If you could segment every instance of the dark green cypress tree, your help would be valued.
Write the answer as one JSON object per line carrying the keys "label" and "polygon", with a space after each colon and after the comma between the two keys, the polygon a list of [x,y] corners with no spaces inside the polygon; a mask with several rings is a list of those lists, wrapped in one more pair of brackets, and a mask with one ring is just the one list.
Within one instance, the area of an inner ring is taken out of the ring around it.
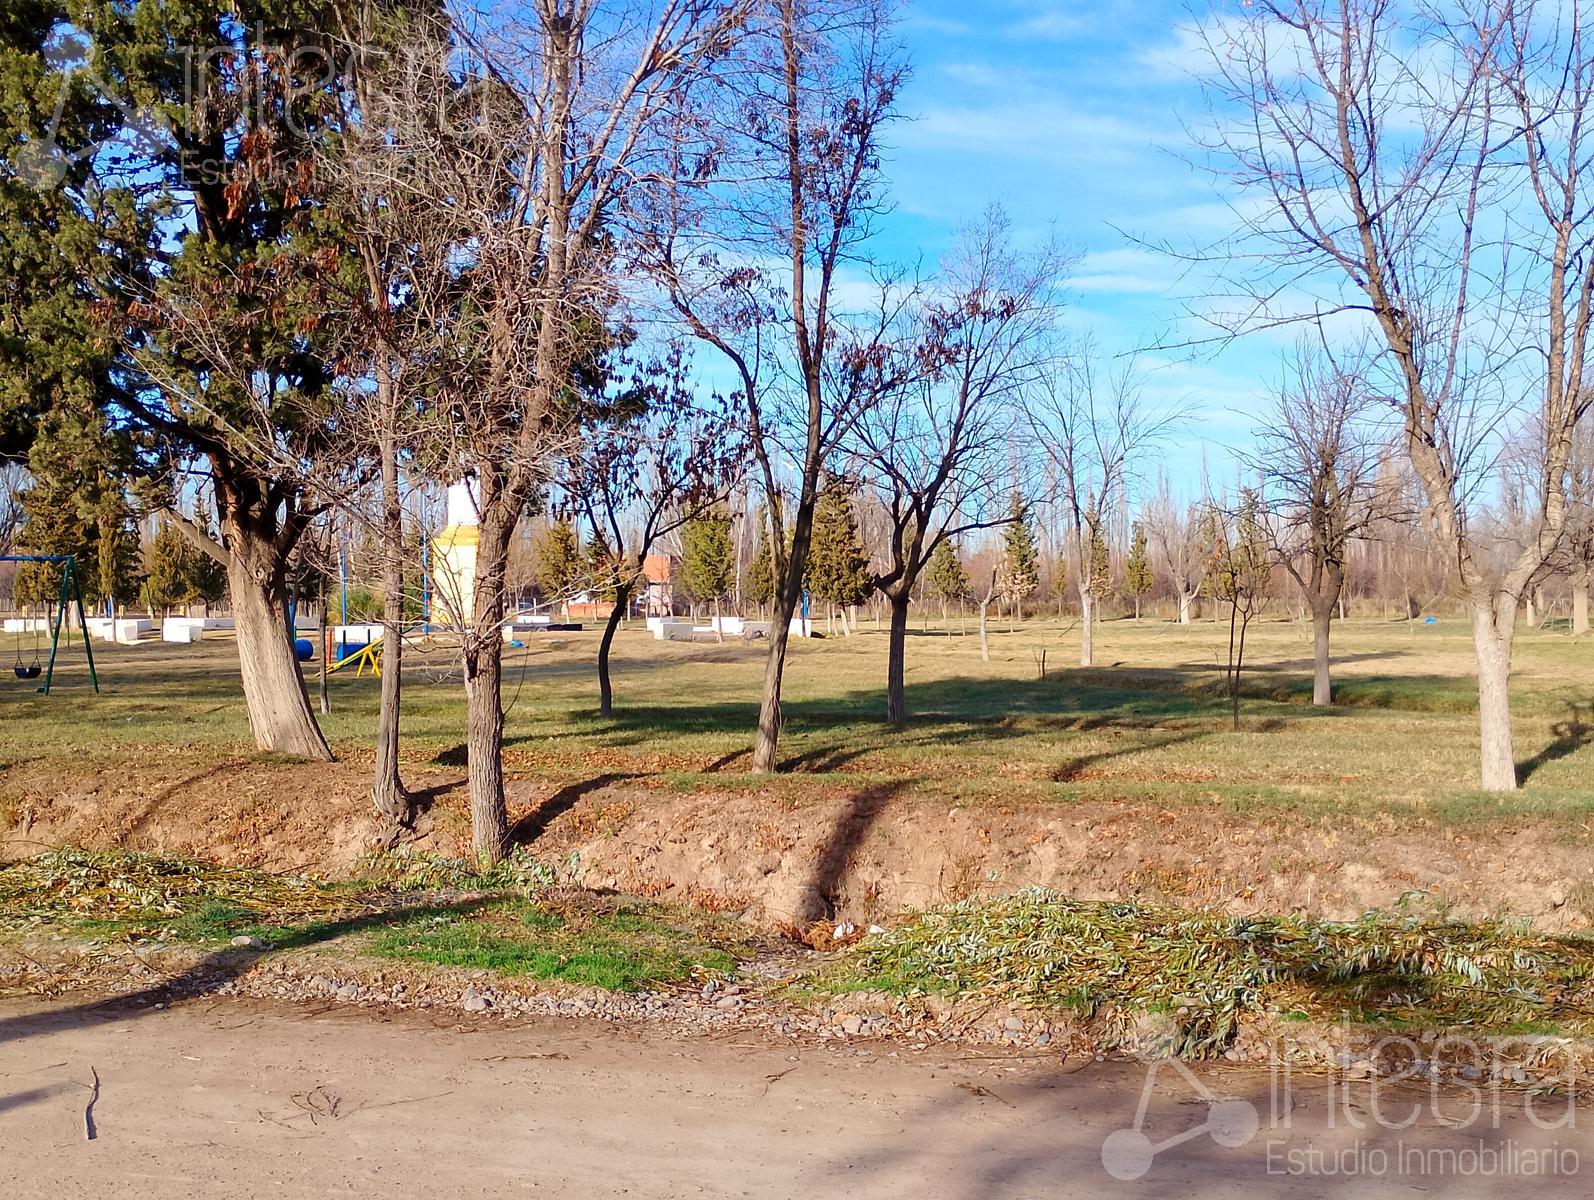
{"label": "dark green cypress tree", "polygon": [[941,601],[944,620],[946,605],[950,602],[964,599],[969,594],[970,580],[952,540],[948,538],[938,543],[927,566],[928,583],[933,594]]}
{"label": "dark green cypress tree", "polygon": [[757,515],[758,533],[754,554],[750,562],[744,586],[744,595],[748,601],[762,608],[772,600],[774,595],[774,578],[773,557],[770,543],[769,518],[767,508],[761,507]]}
{"label": "dark green cypress tree", "polygon": [[842,609],[844,625],[846,608],[864,602],[874,587],[868,557],[863,550],[851,496],[840,484],[834,484],[822,493],[815,510],[806,577],[812,595],[825,603]]}
{"label": "dark green cypress tree", "polygon": [[545,602],[565,604],[590,580],[577,533],[567,521],[557,521],[551,525],[537,542],[536,578]]}
{"label": "dark green cypress tree", "polygon": [[1147,537],[1141,522],[1136,522],[1132,530],[1130,550],[1125,564],[1124,577],[1124,591],[1134,602],[1136,620],[1140,618],[1141,598],[1151,591],[1156,581],[1149,558]]}
{"label": "dark green cypress tree", "polygon": [[721,506],[686,524],[681,530],[682,552],[681,575],[688,590],[698,599],[716,604],[731,593],[735,585],[734,551],[731,536],[731,519],[727,510]]}
{"label": "dark green cypress tree", "polygon": [[[286,626],[289,574],[299,540],[317,511],[318,491],[350,441],[337,430],[337,367],[332,357],[331,285],[351,265],[347,246],[316,201],[315,156],[332,135],[342,71],[324,69],[337,53],[335,0],[21,0],[0,15],[0,249],[36,281],[23,291],[0,289],[0,453],[13,452],[31,403],[55,407],[70,397],[95,408],[130,442],[148,499],[174,510],[187,481],[200,477],[215,496],[219,537],[188,529],[229,570],[252,730],[259,747],[324,760],[331,755],[310,711]],[[110,499],[96,518],[108,543],[116,539]],[[322,63],[303,53],[313,46],[329,53]],[[114,591],[112,559],[100,584]]]}

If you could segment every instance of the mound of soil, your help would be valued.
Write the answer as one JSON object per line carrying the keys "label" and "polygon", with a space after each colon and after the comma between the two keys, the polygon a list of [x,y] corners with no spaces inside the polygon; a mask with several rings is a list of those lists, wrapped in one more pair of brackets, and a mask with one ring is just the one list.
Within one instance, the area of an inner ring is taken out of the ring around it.
{"label": "mound of soil", "polygon": [[[755,788],[687,794],[647,781],[602,776],[571,780],[520,779],[509,786],[516,837],[541,858],[575,865],[579,883],[647,896],[684,899],[713,911],[739,912],[760,925],[804,931],[816,921],[878,922],[912,908],[1039,885],[1087,899],[1127,899],[1219,908],[1237,913],[1298,911],[1339,920],[1403,902],[1474,917],[1512,913],[1551,931],[1584,928],[1594,913],[1594,857],[1560,828],[1529,820],[1451,829],[1423,816],[1303,820],[1296,814],[1236,817],[1196,808],[1163,810],[1139,800],[1014,805],[954,804],[913,794],[891,783],[840,787],[822,780],[801,800]],[[283,762],[243,755],[196,764],[192,754],[131,753],[114,764],[67,767],[59,759],[16,764],[0,772],[0,858],[17,858],[62,844],[168,852],[280,871],[309,871],[334,877],[357,872],[377,827],[367,799],[369,756],[328,765]],[[453,857],[469,854],[468,822],[461,771],[407,771],[409,785],[423,790],[430,806],[419,827],[418,848]]]}
{"label": "mound of soil", "polygon": [[120,848],[177,854],[267,870],[346,874],[370,848],[376,826],[368,799],[370,762],[347,761],[331,764],[274,761],[247,754],[198,762],[192,752],[171,755],[131,750],[112,764],[70,767],[58,760],[40,760],[8,766],[0,776],[0,860],[25,857],[55,846],[69,845],[98,850]]}

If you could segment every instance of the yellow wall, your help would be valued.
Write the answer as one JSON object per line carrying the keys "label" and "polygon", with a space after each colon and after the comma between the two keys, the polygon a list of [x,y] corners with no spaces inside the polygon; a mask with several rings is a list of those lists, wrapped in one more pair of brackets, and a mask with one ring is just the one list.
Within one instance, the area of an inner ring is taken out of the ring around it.
{"label": "yellow wall", "polygon": [[433,558],[432,569],[434,589],[433,618],[434,623],[463,624],[471,619],[478,538],[477,526],[451,525],[442,530],[433,540]]}

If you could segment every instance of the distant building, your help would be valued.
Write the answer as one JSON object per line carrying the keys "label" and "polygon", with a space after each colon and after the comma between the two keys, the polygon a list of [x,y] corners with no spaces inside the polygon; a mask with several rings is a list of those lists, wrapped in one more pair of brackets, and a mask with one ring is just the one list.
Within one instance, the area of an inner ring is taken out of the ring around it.
{"label": "distant building", "polygon": [[673,578],[680,566],[679,556],[667,554],[650,554],[644,557],[643,568],[644,584],[642,598],[643,616],[669,616],[674,614]]}

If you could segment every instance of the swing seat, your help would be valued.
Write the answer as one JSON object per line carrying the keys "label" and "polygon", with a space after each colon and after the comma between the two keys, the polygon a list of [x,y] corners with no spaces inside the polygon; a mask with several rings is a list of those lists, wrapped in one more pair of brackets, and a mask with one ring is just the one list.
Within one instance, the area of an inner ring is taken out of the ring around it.
{"label": "swing seat", "polygon": [[15,676],[19,679],[35,679],[39,677],[42,669],[38,664],[28,665],[17,664],[13,668]]}

